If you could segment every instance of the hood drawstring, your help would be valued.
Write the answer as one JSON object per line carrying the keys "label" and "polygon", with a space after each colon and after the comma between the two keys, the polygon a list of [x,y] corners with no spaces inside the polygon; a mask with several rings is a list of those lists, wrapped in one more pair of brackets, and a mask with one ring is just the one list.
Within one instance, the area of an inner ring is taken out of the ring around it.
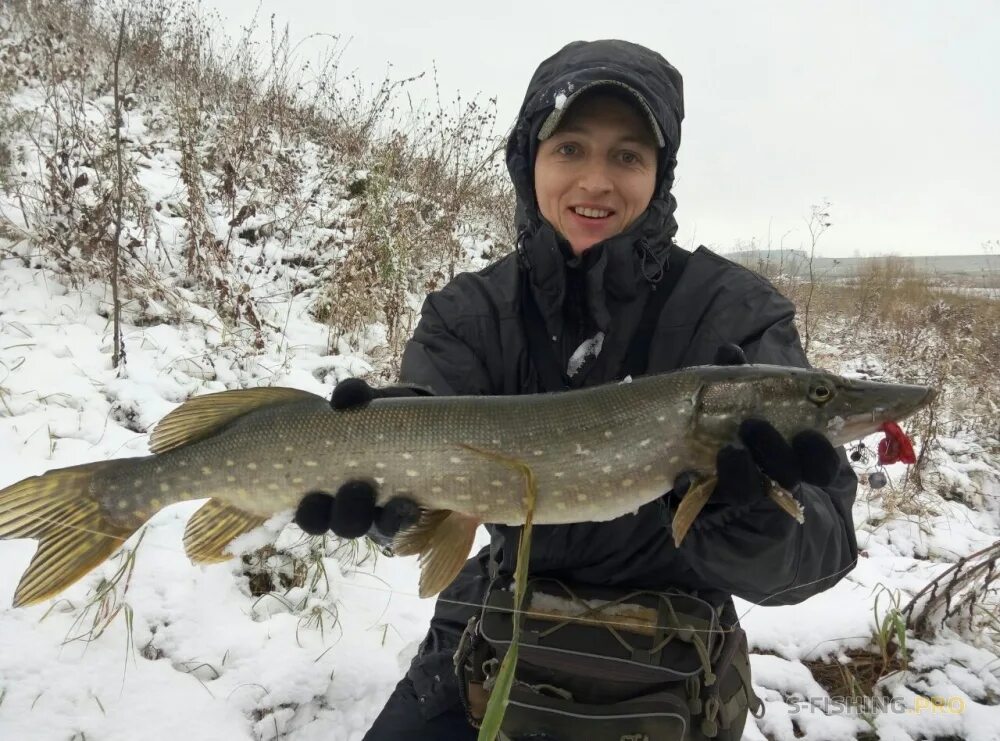
{"label": "hood drawstring", "polygon": [[661,282],[669,266],[669,256],[659,257],[650,247],[646,238],[640,238],[635,244],[641,255],[641,268],[644,277],[651,286],[652,290],[656,290],[657,285]]}
{"label": "hood drawstring", "polygon": [[525,240],[528,234],[528,230],[522,228],[518,233],[516,241],[516,252],[520,263],[524,270],[529,272],[533,269],[533,265],[528,257],[525,245]]}

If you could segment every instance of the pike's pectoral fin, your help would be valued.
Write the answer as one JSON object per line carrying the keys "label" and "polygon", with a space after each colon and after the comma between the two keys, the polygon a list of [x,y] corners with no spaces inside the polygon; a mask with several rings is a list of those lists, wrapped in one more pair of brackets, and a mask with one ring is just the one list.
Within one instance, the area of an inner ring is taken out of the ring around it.
{"label": "pike's pectoral fin", "polygon": [[775,483],[773,483],[768,492],[769,497],[784,511],[797,521],[800,525],[804,523],[804,510],[802,506],[793,496],[789,491]]}
{"label": "pike's pectoral fin", "polygon": [[462,513],[449,510],[428,510],[422,514],[420,521],[413,527],[400,532],[393,540],[393,550],[399,555],[419,555],[420,570],[419,595],[423,598],[438,594],[454,580],[468,558],[479,521]]}
{"label": "pike's pectoral fin", "polygon": [[302,390],[283,387],[264,387],[226,391],[194,397],[165,416],[154,428],[149,439],[149,447],[152,453],[159,454],[210,437],[241,416],[271,405],[311,400],[328,407],[328,402],[322,397]]}
{"label": "pike's pectoral fin", "polygon": [[226,552],[226,547],[237,537],[255,529],[265,522],[266,518],[251,514],[215,499],[209,499],[188,521],[183,538],[185,552],[193,562],[203,564],[216,563],[235,558],[234,554]]}
{"label": "pike's pectoral fin", "polygon": [[38,547],[15,592],[12,606],[19,607],[43,601],[71,585],[105,560],[134,532],[134,528],[119,527],[107,521],[99,503],[92,495],[90,489],[92,478],[97,471],[117,463],[110,461],[54,470],[40,476],[30,477],[0,491],[0,538],[31,538],[39,541]]}
{"label": "pike's pectoral fin", "polygon": [[717,477],[713,476],[697,482],[690,487],[681,500],[674,515],[672,522],[672,534],[675,547],[679,547],[689,531],[695,520],[702,510],[713,492],[717,482]]}
{"label": "pike's pectoral fin", "polygon": [[[717,477],[711,477],[694,484],[685,495],[678,506],[672,522],[672,533],[675,545],[678,548],[702,510],[713,492],[717,482]],[[785,512],[800,524],[804,523],[804,510],[802,506],[789,491],[773,483],[768,492],[769,497]]]}

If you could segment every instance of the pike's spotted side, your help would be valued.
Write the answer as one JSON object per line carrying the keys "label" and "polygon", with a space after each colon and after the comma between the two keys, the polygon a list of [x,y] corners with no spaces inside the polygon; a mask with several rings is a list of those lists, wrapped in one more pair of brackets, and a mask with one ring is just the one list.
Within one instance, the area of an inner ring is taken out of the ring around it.
{"label": "pike's spotted side", "polygon": [[[323,397],[294,389],[268,387],[198,396],[163,418],[150,437],[151,456],[114,460],[55,470],[0,490],[0,538],[36,538],[40,545],[15,594],[15,606],[35,603],[58,593],[104,560],[158,509],[181,500],[211,498],[189,521],[184,538],[185,551],[197,563],[231,558],[225,549],[232,539],[259,526],[274,513],[293,508],[307,491],[334,491],[348,479],[366,479],[378,485],[380,504],[395,496],[410,496],[425,510],[420,523],[397,538],[397,552],[422,556],[421,595],[433,595],[449,584],[468,555],[477,525],[484,522],[516,525],[525,522],[526,472],[532,475],[537,493],[534,523],[549,524],[609,520],[633,511],[669,491],[678,472],[692,469],[703,479],[699,492],[710,492],[716,453],[748,416],[766,419],[788,438],[805,429],[820,430],[836,445],[876,432],[886,421],[899,421],[926,404],[934,394],[925,387],[857,381],[810,369],[747,365],[697,367],[623,383],[563,393],[497,397],[428,397],[378,400],[359,410],[335,411]],[[679,541],[704,502],[690,493],[673,531]],[[775,500],[792,515],[802,516],[793,497],[775,494]]]}

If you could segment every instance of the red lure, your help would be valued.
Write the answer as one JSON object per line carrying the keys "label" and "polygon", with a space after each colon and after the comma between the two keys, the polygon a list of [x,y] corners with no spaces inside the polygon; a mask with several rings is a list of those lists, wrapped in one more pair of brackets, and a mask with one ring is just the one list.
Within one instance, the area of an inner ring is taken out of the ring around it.
{"label": "red lure", "polygon": [[878,443],[878,461],[881,466],[900,462],[907,464],[916,464],[916,457],[912,443],[899,426],[893,422],[885,422],[882,427],[885,437]]}

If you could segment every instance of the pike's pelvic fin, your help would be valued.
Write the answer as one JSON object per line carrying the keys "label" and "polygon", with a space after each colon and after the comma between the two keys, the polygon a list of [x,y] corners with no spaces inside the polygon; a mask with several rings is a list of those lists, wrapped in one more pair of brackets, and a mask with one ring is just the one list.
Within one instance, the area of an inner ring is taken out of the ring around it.
{"label": "pike's pelvic fin", "polygon": [[677,507],[672,523],[672,534],[675,547],[679,547],[695,520],[702,510],[713,492],[717,482],[717,478],[713,476],[697,482],[691,486]]}
{"label": "pike's pelvic fin", "polygon": [[265,522],[266,518],[251,514],[215,499],[209,499],[190,519],[186,527],[183,539],[186,554],[194,563],[217,563],[236,557],[225,550],[229,543],[235,538],[257,528]]}
{"label": "pike's pelvic fin", "polygon": [[419,554],[421,573],[419,583],[419,594],[422,599],[439,593],[454,580],[468,558],[479,522],[475,519],[461,513],[448,510],[430,510],[423,513],[418,524],[401,532],[393,540],[393,551],[402,556]]}
{"label": "pike's pelvic fin", "polygon": [[134,528],[122,528],[106,520],[99,504],[90,491],[91,478],[98,471],[116,464],[114,460],[54,470],[40,476],[31,477],[0,491],[0,538],[31,538],[39,541],[37,550],[19,583],[14,596],[13,606],[18,607],[40,602],[67,588],[109,557],[134,532]]}

